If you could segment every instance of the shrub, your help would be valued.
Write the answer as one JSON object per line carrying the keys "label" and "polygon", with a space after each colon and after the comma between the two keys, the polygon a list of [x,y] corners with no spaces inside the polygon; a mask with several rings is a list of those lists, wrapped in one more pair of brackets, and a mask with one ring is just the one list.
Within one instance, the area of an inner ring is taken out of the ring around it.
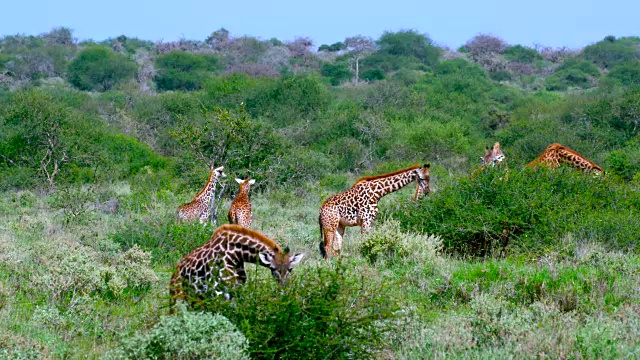
{"label": "shrub", "polygon": [[607,78],[613,79],[625,86],[640,85],[640,61],[633,61],[631,62],[623,63],[616,66],[611,70],[607,76]]}
{"label": "shrub", "polygon": [[327,63],[323,64],[321,68],[321,75],[330,79],[330,83],[335,86],[339,85],[343,82],[347,81],[351,79],[353,75],[347,63],[342,62],[340,63],[334,63],[336,64]]}
{"label": "shrub", "polygon": [[618,64],[625,62],[632,61],[640,59],[640,55],[637,51],[637,41],[621,41],[621,39],[611,41],[611,39],[606,39],[595,44],[585,47],[582,52],[582,56],[586,59],[605,69],[611,69]]}
{"label": "shrub", "polygon": [[283,289],[276,284],[265,271],[259,272],[264,275],[261,281],[254,281],[250,278],[249,282],[233,293],[233,301],[223,301],[219,298],[213,298],[203,303],[201,308],[216,313],[225,314],[249,339],[251,356],[285,359],[313,358],[318,359],[369,358],[389,345],[390,335],[400,330],[397,321],[401,319],[396,297],[392,290],[396,286],[376,277],[372,269],[339,262],[325,263],[301,270],[297,275],[289,278],[287,286]]}
{"label": "shrub", "polygon": [[419,33],[413,30],[404,30],[396,32],[385,32],[376,42],[379,48],[378,53],[384,55],[390,55],[397,58],[413,58],[417,59],[423,64],[430,66],[434,66],[437,62],[442,52],[427,35]]}
{"label": "shrub", "polygon": [[479,34],[467,42],[464,46],[464,48],[469,54],[472,58],[477,59],[487,55],[496,54],[501,54],[506,50],[507,44],[501,39],[497,37],[491,35],[485,34]]}
{"label": "shrub", "polygon": [[362,240],[360,247],[360,253],[372,264],[379,260],[387,260],[396,261],[401,259],[402,264],[410,261],[424,265],[434,260],[441,247],[441,239],[437,237],[414,233],[405,233],[400,230],[400,223],[396,220],[389,220],[377,225],[373,229],[366,233]]}
{"label": "shrub", "polygon": [[155,78],[155,80],[159,90],[177,90],[190,91],[200,89],[210,73],[217,71],[219,67],[219,60],[214,56],[206,54],[194,54],[183,51],[174,51],[158,57],[155,62],[158,68],[158,72]]}
{"label": "shrub", "polygon": [[611,180],[594,178],[571,169],[544,170],[511,172],[506,179],[504,170],[483,171],[474,178],[464,179],[431,195],[428,202],[408,203],[393,210],[393,217],[399,220],[404,229],[441,236],[446,250],[466,254],[484,254],[499,245],[504,245],[503,230],[508,231],[509,246],[516,251],[540,251],[551,248],[563,251],[562,247],[556,240],[560,234],[574,233],[579,238],[601,243],[610,248],[626,248],[637,249],[637,244],[632,239],[638,238],[637,227],[628,225],[639,222],[633,218],[638,211],[637,205],[640,200],[640,193],[632,192]]}
{"label": "shrub", "polygon": [[68,79],[71,84],[80,90],[97,91],[108,91],[118,84],[128,80],[133,79],[137,71],[137,64],[121,54],[114,53],[110,50],[101,46],[93,46],[84,50],[69,64],[68,71]]}
{"label": "shrub", "polygon": [[199,312],[194,313],[187,311],[183,304],[177,304],[177,316],[162,316],[157,324],[149,332],[142,334],[137,334],[128,339],[122,341],[120,346],[106,354],[106,359],[157,359],[161,358],[184,359],[201,359],[205,358],[225,360],[249,359],[247,353],[248,345],[247,340],[228,319],[221,315]]}
{"label": "shrub", "polygon": [[537,60],[541,60],[542,56],[534,49],[526,47],[519,45],[509,46],[505,49],[503,54],[507,60],[515,62],[524,63],[532,63]]}

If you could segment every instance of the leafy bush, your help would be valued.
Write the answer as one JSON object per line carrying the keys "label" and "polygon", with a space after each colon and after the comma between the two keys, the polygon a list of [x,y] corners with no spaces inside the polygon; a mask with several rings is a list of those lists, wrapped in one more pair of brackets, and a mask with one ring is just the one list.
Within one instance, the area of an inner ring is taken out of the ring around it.
{"label": "leafy bush", "polygon": [[114,53],[110,50],[101,46],[93,46],[84,50],[69,64],[68,71],[68,80],[72,85],[81,90],[94,91],[108,91],[118,84],[128,80],[133,79],[137,71],[137,64],[121,54]]}
{"label": "leafy bush", "polygon": [[204,82],[210,74],[218,70],[219,66],[219,62],[217,57],[206,54],[194,54],[183,51],[174,51],[158,57],[155,62],[159,70],[155,78],[159,90],[178,90],[189,91],[201,89]]}
{"label": "leafy bush", "polygon": [[522,63],[532,63],[537,60],[541,60],[542,56],[534,49],[518,45],[506,47],[503,53],[507,60]]}
{"label": "leafy bush", "polygon": [[404,30],[396,32],[385,32],[376,42],[379,48],[378,53],[382,55],[390,55],[396,58],[414,58],[418,60],[423,64],[428,66],[432,66],[436,64],[442,52],[427,35],[419,33],[413,30]]}
{"label": "leafy bush", "polygon": [[441,246],[441,240],[437,237],[414,233],[403,233],[400,228],[400,223],[396,220],[389,220],[377,225],[364,236],[360,245],[360,253],[372,264],[379,260],[389,260],[393,261],[402,259],[402,263],[413,261],[423,266],[434,260]]}
{"label": "leafy bush", "polygon": [[640,42],[637,38],[621,39],[616,40],[609,38],[584,48],[581,55],[586,59],[605,69],[611,69],[618,64],[626,62],[640,59],[640,55],[637,50],[637,46]]}
{"label": "leafy bush", "polygon": [[611,70],[607,76],[607,78],[613,79],[626,86],[636,85],[640,85],[640,61],[630,61],[632,62],[623,63],[616,66]]}
{"label": "leafy bush", "polygon": [[328,63],[323,64],[320,71],[321,75],[330,79],[330,83],[335,86],[339,85],[343,82],[351,79],[353,76],[348,64],[344,62],[338,62],[334,64]]}
{"label": "leafy bush", "polygon": [[247,340],[228,319],[221,315],[199,312],[194,313],[187,311],[183,304],[178,304],[176,316],[162,316],[157,324],[149,331],[143,334],[137,334],[130,338],[122,341],[120,347],[105,354],[107,359],[157,359],[161,358],[184,359],[201,359],[205,358],[225,360],[249,359],[247,353],[248,345]]}
{"label": "leafy bush", "polygon": [[566,90],[570,87],[577,87],[583,89],[591,87],[594,85],[589,75],[577,69],[572,68],[556,72],[545,80],[545,86],[548,91],[562,91]]}
{"label": "leafy bush", "polygon": [[[628,225],[639,221],[633,219],[640,203],[640,192],[630,192],[611,180],[594,178],[571,169],[543,170],[532,171],[528,170],[506,174],[503,170],[485,171],[472,178],[464,179],[431,195],[428,202],[407,203],[391,212],[404,229],[441,236],[446,250],[466,254],[484,254],[499,245],[504,246],[507,239],[510,249],[534,252],[549,248],[562,250],[556,239],[561,235],[571,233],[579,238],[601,243],[610,248],[626,248],[637,249],[637,244],[633,239],[638,238],[637,227]],[[508,237],[503,236],[506,229]]]}
{"label": "leafy bush", "polygon": [[223,301],[219,298],[213,298],[203,303],[202,308],[208,311],[223,314],[242,331],[249,341],[251,356],[285,359],[315,358],[332,359],[355,358],[369,358],[389,345],[390,335],[399,330],[401,313],[393,290],[395,286],[377,278],[370,268],[355,267],[354,263],[336,262],[305,268],[289,279],[286,287],[282,289],[262,270],[262,281],[250,281],[233,293],[233,301]]}

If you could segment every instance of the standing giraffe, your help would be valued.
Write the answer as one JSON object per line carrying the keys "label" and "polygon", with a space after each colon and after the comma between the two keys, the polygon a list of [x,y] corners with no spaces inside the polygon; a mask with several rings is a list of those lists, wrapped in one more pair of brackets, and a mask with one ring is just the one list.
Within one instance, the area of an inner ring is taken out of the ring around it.
{"label": "standing giraffe", "polygon": [[238,193],[231,204],[228,214],[228,219],[231,224],[237,224],[244,227],[250,227],[252,222],[252,217],[251,204],[249,198],[250,187],[255,183],[255,179],[248,179],[244,180],[237,178],[235,180],[241,185]]}
{"label": "standing giraffe", "polygon": [[330,250],[335,257],[342,248],[342,243],[345,227],[352,226],[361,226],[361,234],[369,230],[378,213],[378,202],[383,196],[400,189],[414,181],[418,181],[417,197],[419,189],[422,194],[429,194],[430,163],[423,166],[414,166],[385,174],[360,178],[350,189],[332,196],[325,200],[320,209],[319,219],[320,231],[324,241],[320,243],[320,249],[324,258],[328,259]]}
{"label": "standing giraffe", "polygon": [[216,186],[219,178],[222,177],[226,177],[226,175],[223,171],[224,167],[213,168],[213,164],[211,167],[211,172],[208,181],[202,190],[197,194],[195,196],[191,202],[182,205],[178,208],[177,217],[179,220],[186,221],[194,221],[199,218],[200,223],[205,224],[210,215],[211,202],[214,196]]}
{"label": "standing giraffe", "polygon": [[603,171],[601,167],[587,159],[577,152],[567,147],[557,143],[553,143],[547,147],[543,153],[537,158],[525,166],[528,167],[547,166],[551,168],[557,168],[562,164],[566,164],[576,169],[586,172],[592,172],[597,175],[602,175]]}
{"label": "standing giraffe", "polygon": [[286,280],[293,267],[300,263],[305,254],[300,252],[290,256],[288,248],[283,251],[277,243],[260,232],[233,224],[226,224],[219,227],[206,243],[192,251],[179,262],[170,282],[170,301],[172,306],[178,300],[185,300],[184,284],[193,286],[197,295],[201,295],[207,292],[210,286],[216,296],[224,294],[227,299],[229,294],[224,292],[224,285],[232,285],[245,283],[247,278],[244,267],[244,263],[254,263],[270,269],[274,279],[282,285]]}

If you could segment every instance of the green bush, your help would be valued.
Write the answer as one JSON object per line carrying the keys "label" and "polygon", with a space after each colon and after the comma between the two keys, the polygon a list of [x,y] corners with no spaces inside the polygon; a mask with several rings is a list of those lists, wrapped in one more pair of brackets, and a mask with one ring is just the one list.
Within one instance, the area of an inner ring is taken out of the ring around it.
{"label": "green bush", "polygon": [[607,76],[607,78],[612,79],[618,82],[623,85],[627,86],[636,85],[640,85],[640,61],[632,61],[617,65],[611,70]]}
{"label": "green bush", "polygon": [[114,53],[110,50],[101,46],[92,46],[80,52],[76,58],[69,64],[68,71],[68,80],[72,85],[81,90],[94,91],[107,91],[113,88],[120,83],[134,78],[137,71],[137,64],[121,54]]}
{"label": "green bush", "polygon": [[376,273],[370,268],[356,265],[353,261],[340,261],[310,266],[299,270],[290,277],[284,289],[276,284],[265,269],[257,269],[264,276],[260,279],[252,279],[233,293],[233,301],[223,301],[218,297],[209,299],[201,304],[202,310],[223,314],[249,339],[251,356],[258,358],[297,359],[306,358],[320,359],[371,358],[389,345],[391,334],[401,330],[399,321],[403,315],[397,302],[396,286],[376,277]]}
{"label": "green bush", "polygon": [[598,178],[570,169],[565,169],[510,172],[507,176],[502,169],[483,172],[472,178],[464,179],[431,195],[429,201],[416,203],[408,202],[392,211],[393,217],[399,220],[403,228],[412,231],[442,236],[444,246],[448,251],[466,254],[483,254],[504,245],[503,230],[508,231],[509,248],[517,252],[535,252],[550,248],[563,251],[561,245],[557,243],[557,237],[570,233],[581,239],[601,243],[610,248],[637,249],[638,226],[632,225],[640,222],[633,217],[637,216],[640,193],[628,189],[612,180]]}
{"label": "green bush", "polygon": [[638,60],[640,56],[637,51],[637,46],[640,41],[638,38],[622,38],[620,39],[606,39],[584,48],[581,55],[586,59],[605,69],[611,69],[618,64],[630,61]]}
{"label": "green bush", "polygon": [[532,63],[538,60],[542,60],[542,57],[535,49],[518,45],[513,46],[509,46],[504,50],[503,54],[506,59],[510,61],[522,63]]}
{"label": "green bush", "polygon": [[344,82],[350,80],[353,76],[348,64],[344,62],[339,62],[334,64],[328,63],[323,64],[320,71],[321,75],[330,79],[330,83],[335,86],[339,85]]}
{"label": "green bush", "polygon": [[157,324],[148,332],[141,334],[137,334],[128,339],[123,340],[118,348],[107,353],[105,358],[110,359],[202,359],[206,358],[210,359],[231,360],[250,359],[247,354],[248,346],[247,340],[228,319],[221,315],[199,312],[194,313],[187,311],[183,304],[178,304],[176,316],[162,316]]}
{"label": "green bush", "polygon": [[372,264],[380,260],[388,260],[405,264],[408,262],[414,262],[424,266],[435,259],[438,252],[441,246],[441,240],[437,237],[414,233],[405,233],[401,231],[400,224],[397,220],[389,220],[377,225],[371,230],[365,234],[360,245],[360,254]]}
{"label": "green bush", "polygon": [[205,81],[210,75],[219,69],[219,61],[217,57],[206,54],[194,54],[182,51],[175,51],[159,56],[155,61],[158,71],[155,80],[159,90],[167,91],[172,90],[192,91],[201,89]]}

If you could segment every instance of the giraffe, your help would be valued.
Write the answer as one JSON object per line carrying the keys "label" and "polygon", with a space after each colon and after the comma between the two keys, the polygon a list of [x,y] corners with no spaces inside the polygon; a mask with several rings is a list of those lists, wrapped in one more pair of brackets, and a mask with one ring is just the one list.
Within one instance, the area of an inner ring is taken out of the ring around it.
{"label": "giraffe", "polygon": [[336,194],[330,197],[321,205],[319,217],[320,232],[324,242],[320,242],[320,250],[324,258],[328,259],[330,249],[335,257],[342,248],[342,243],[345,227],[352,226],[361,226],[361,234],[369,230],[378,213],[378,201],[384,196],[392,192],[399,190],[413,181],[418,181],[419,186],[415,196],[429,193],[430,163],[423,166],[414,166],[385,174],[360,178],[351,188],[341,193]]}
{"label": "giraffe", "polygon": [[287,247],[283,251],[276,242],[258,231],[242,227],[236,224],[226,224],[219,227],[205,244],[195,249],[180,260],[170,281],[170,301],[172,306],[178,300],[185,300],[185,284],[192,286],[198,295],[203,295],[210,290],[217,296],[224,294],[226,298],[230,298],[229,294],[224,292],[225,285],[243,284],[247,278],[244,267],[244,263],[253,263],[270,269],[273,277],[280,285],[284,284],[293,267],[300,263],[305,254],[301,253],[290,254]]}
{"label": "giraffe", "polygon": [[538,166],[547,166],[551,168],[557,168],[562,164],[566,164],[576,169],[586,172],[591,172],[597,175],[601,175],[604,173],[601,167],[587,159],[577,152],[569,148],[558,143],[553,143],[547,147],[543,153],[537,158],[525,166],[534,169]]}
{"label": "giraffe", "polygon": [[179,220],[186,221],[194,221],[199,218],[200,223],[205,224],[210,215],[210,207],[211,201],[214,196],[216,186],[219,178],[222,177],[226,177],[226,175],[223,171],[224,167],[213,168],[213,164],[211,167],[211,172],[208,181],[202,190],[197,194],[195,196],[191,202],[182,205],[178,208],[177,217]]}
{"label": "giraffe", "polygon": [[483,169],[490,164],[491,167],[501,167],[502,163],[506,158],[503,152],[501,151],[499,142],[495,142],[493,146],[490,151],[488,145],[485,149],[485,153],[481,160],[482,164],[480,168]]}
{"label": "giraffe", "polygon": [[238,193],[231,204],[228,214],[228,219],[231,224],[237,224],[244,227],[250,227],[252,222],[252,217],[251,204],[249,198],[250,187],[255,183],[255,179],[248,179],[244,180],[237,178],[235,180],[241,185]]}

